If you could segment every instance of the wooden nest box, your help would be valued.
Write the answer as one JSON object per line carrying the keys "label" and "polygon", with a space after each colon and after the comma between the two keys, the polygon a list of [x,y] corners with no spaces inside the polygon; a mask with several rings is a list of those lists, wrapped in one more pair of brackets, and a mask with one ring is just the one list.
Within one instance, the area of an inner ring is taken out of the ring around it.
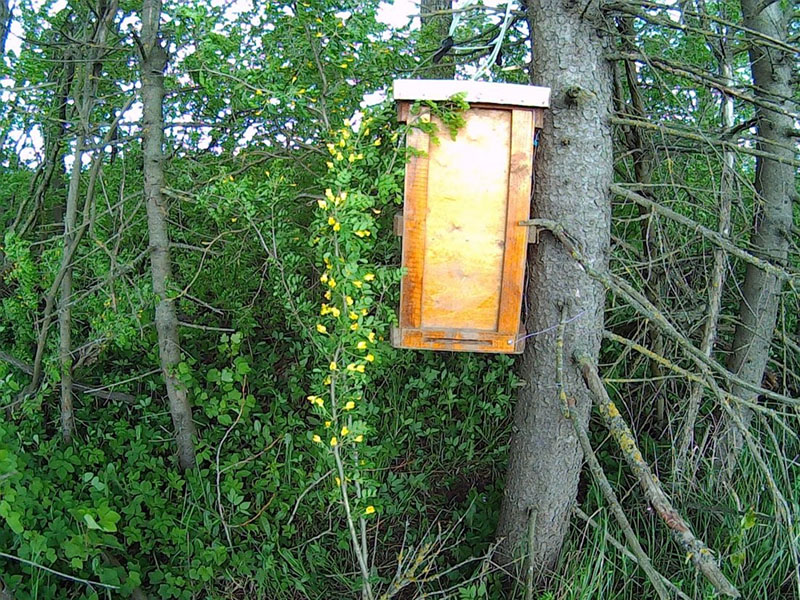
{"label": "wooden nest box", "polygon": [[[550,89],[523,85],[447,80],[398,80],[394,82],[394,98],[398,102],[399,120],[413,124],[417,119],[436,123],[438,143],[420,129],[411,127],[406,144],[421,151],[406,164],[404,210],[396,217],[395,230],[402,238],[402,277],[399,325],[392,330],[392,344],[399,348],[502,353],[522,353],[524,346],[525,331],[520,319],[529,228],[518,223],[529,218],[535,131],[542,126],[543,110],[549,105]],[[465,123],[453,140],[446,126],[424,106],[413,115],[411,108],[415,101],[444,101],[463,91],[470,108],[463,115]]]}

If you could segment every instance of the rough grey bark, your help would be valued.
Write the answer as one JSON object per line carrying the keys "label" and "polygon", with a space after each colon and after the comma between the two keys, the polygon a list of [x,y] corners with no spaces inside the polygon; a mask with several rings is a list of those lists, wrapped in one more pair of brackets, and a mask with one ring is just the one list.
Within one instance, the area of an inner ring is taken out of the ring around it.
{"label": "rough grey bark", "polygon": [[[782,282],[774,275],[748,264],[742,290],[738,321],[728,366],[729,370],[748,382],[759,384],[762,380],[769,356],[769,351],[777,319]],[[793,57],[784,50],[754,43],[749,48],[752,78],[755,85],[755,96],[767,102],[756,105],[760,149],[789,161],[793,158],[792,143],[789,133],[793,127],[790,102],[793,92],[791,81]],[[790,163],[758,156],[754,184],[754,231],[751,241],[753,254],[779,265],[785,264],[792,227],[792,203],[796,173]],[[791,3],[741,0],[744,25],[753,31],[784,42],[788,41],[788,25],[791,14]],[[721,464],[723,481],[730,480],[744,442],[743,433],[737,425],[724,416],[718,435],[717,457]],[[753,414],[750,409],[737,404],[735,409],[745,428],[749,427]],[[739,386],[732,386],[732,394],[755,402],[758,395]],[[782,106],[786,113],[767,108],[767,103]]]}
{"label": "rough grey bark", "polygon": [[[568,357],[576,350],[597,358],[603,325],[604,288],[590,278],[550,234],[542,231],[538,245],[532,246],[528,262],[527,327],[529,334],[547,331],[529,338],[521,363],[521,374],[528,384],[520,390],[515,413],[505,492],[497,534],[502,540],[501,550],[508,558],[530,553],[530,560],[544,570],[551,569],[557,560],[567,529],[581,471],[582,453],[572,425],[562,414],[556,388],[556,331],[562,304],[574,319],[566,328],[565,341]],[[559,221],[577,241],[588,260],[601,271],[606,266],[609,243],[610,204],[608,188],[612,180],[612,140],[609,119],[612,108],[612,69],[603,56],[607,49],[597,5],[563,0],[531,0],[527,5],[533,43],[533,84],[552,87],[552,107],[546,113],[536,161],[533,216]],[[591,401],[577,366],[571,360],[563,367],[566,392],[575,401],[574,412],[584,428],[587,424]],[[524,548],[529,515],[536,514],[534,548]]]}
{"label": "rough grey bark", "polygon": [[[445,11],[451,11],[453,7],[452,0],[421,0],[420,5],[422,38],[431,52],[435,51],[447,36],[453,19],[452,14]],[[452,54],[448,54],[437,65],[431,64],[423,71],[422,76],[429,79],[453,79],[455,74],[455,64]],[[431,14],[444,11],[446,14]]]}
{"label": "rough grey bark", "polygon": [[186,387],[178,378],[175,372],[181,357],[178,324],[174,302],[169,296],[168,286],[171,279],[171,268],[167,222],[168,206],[162,192],[164,182],[163,121],[164,73],[169,58],[159,36],[159,28],[162,4],[160,0],[145,0],[142,7],[142,38],[140,44],[143,112],[143,150],[144,190],[147,212],[152,281],[154,293],[158,296],[155,318],[159,347],[161,366],[166,385],[170,411],[175,431],[179,464],[182,470],[194,467],[196,463],[193,441],[195,431]]}

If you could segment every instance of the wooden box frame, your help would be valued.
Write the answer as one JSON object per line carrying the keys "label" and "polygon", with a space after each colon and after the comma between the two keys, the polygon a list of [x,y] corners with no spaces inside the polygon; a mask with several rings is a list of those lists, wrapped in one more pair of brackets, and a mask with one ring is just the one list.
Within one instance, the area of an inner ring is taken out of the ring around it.
{"label": "wooden box frame", "polygon": [[[403,238],[401,296],[398,326],[392,329],[392,344],[400,348],[499,353],[522,353],[526,333],[520,319],[529,228],[518,223],[529,218],[535,130],[541,127],[544,109],[549,106],[550,88],[508,84],[444,80],[395,80],[394,91],[400,121],[431,120],[438,125],[438,145],[422,129],[411,128],[406,144],[421,151],[406,164],[404,210],[396,217],[395,232]],[[415,115],[410,114],[411,105],[418,100],[444,101],[463,91],[471,108],[463,114],[466,122],[454,142],[441,123],[424,108]]]}

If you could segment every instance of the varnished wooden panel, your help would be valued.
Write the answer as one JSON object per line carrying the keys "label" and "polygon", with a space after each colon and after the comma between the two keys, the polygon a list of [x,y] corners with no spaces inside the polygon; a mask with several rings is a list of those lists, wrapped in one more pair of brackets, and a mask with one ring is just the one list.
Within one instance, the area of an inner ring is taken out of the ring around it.
{"label": "varnished wooden panel", "polygon": [[[407,145],[424,154],[410,158],[406,166],[404,215],[403,220],[403,237],[402,264],[405,270],[401,283],[401,292],[400,323],[408,327],[417,327],[421,326],[422,293],[427,207],[429,160],[428,154],[430,142],[429,136],[418,129],[411,129],[407,136]],[[429,113],[425,112],[415,118],[429,120]]]}
{"label": "varnished wooden panel", "polygon": [[[426,154],[411,158],[406,169],[404,212],[395,218],[395,232],[403,236],[403,268],[399,325],[392,332],[392,344],[400,348],[499,353],[521,353],[524,347],[525,332],[521,324],[521,304],[524,291],[528,229],[518,223],[529,218],[534,133],[541,124],[544,109],[497,104],[498,102],[473,104],[464,115],[467,124],[459,130],[456,140],[451,139],[447,130],[439,123],[438,144],[420,131],[413,128],[408,135],[407,144]],[[409,101],[399,101],[399,118],[411,123],[418,119],[434,118],[425,108],[421,114],[412,114]]]}
{"label": "varnished wooden panel", "polygon": [[519,327],[521,304],[524,288],[524,279],[527,243],[528,243],[528,228],[519,225],[519,221],[528,219],[530,214],[531,174],[534,128],[534,113],[528,110],[514,109],[511,113],[512,127],[510,139],[510,166],[508,180],[508,195],[505,226],[506,242],[497,330],[502,334],[511,334],[517,331]]}
{"label": "varnished wooden panel", "polygon": [[468,352],[518,354],[524,350],[524,329],[513,335],[503,335],[496,332],[481,331],[466,329],[415,329],[392,327],[391,342],[395,347],[428,350],[464,351]]}
{"label": "varnished wooden panel", "polygon": [[421,327],[456,328],[490,331],[497,330],[506,230],[506,211],[512,112],[507,110],[474,109],[465,114],[466,123],[454,141],[439,122],[438,144],[432,142],[429,147],[427,210],[423,265]]}

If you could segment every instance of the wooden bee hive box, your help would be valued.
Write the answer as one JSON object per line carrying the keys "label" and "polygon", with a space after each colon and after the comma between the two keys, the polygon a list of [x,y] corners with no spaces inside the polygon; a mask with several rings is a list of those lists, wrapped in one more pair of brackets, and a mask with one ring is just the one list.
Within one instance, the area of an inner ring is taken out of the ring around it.
{"label": "wooden bee hive box", "polygon": [[[535,129],[541,127],[543,111],[549,104],[550,89],[530,86],[453,80],[395,80],[394,93],[401,121],[430,120],[437,124],[436,144],[421,129],[411,128],[406,144],[420,151],[406,166],[404,208],[396,220],[395,229],[402,237],[402,265],[405,270],[401,285],[400,325],[392,330],[392,344],[401,348],[500,353],[522,353],[526,331],[520,321],[529,228],[518,223],[529,218]],[[465,124],[453,141],[446,127],[424,107],[416,114],[411,114],[411,105],[418,100],[444,101],[463,91],[471,108],[464,113]]]}

